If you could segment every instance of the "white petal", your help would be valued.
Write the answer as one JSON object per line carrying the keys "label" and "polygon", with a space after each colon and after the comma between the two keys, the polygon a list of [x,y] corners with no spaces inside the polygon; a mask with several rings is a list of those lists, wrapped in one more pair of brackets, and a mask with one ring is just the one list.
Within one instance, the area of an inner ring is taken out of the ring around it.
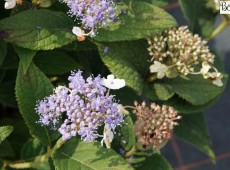
{"label": "white petal", "polygon": [[114,79],[114,75],[108,75],[106,80],[104,77],[101,82],[102,85],[110,89],[119,89],[125,86],[125,83],[124,79]]}
{"label": "white petal", "polygon": [[161,79],[165,76],[165,72],[159,71],[157,74],[157,78],[160,79]]}
{"label": "white petal", "polygon": [[104,130],[103,134],[104,133],[103,137],[104,136],[103,140],[107,148],[111,148],[111,143],[114,137],[114,136],[113,132],[109,129],[108,124],[105,124]]}
{"label": "white petal", "polygon": [[84,34],[80,27],[75,27],[77,26],[73,27],[72,32],[74,34],[79,37],[84,36]]}
{"label": "white petal", "polygon": [[202,75],[203,74],[204,75],[208,73],[208,72],[211,67],[207,62],[202,62],[202,67],[200,71]]}
{"label": "white petal", "polygon": [[124,108],[123,105],[119,104],[118,107],[118,111],[120,115],[128,115],[129,113],[129,111]]}
{"label": "white petal", "polygon": [[111,74],[112,75],[108,75],[107,78],[109,80],[114,80],[115,76]]}
{"label": "white petal", "polygon": [[220,87],[223,86],[223,83],[221,79],[215,79],[217,80],[213,80],[212,83],[215,85]]}
{"label": "white petal", "polygon": [[4,4],[5,9],[11,9],[15,7],[16,5],[16,0],[6,0],[5,5]]}

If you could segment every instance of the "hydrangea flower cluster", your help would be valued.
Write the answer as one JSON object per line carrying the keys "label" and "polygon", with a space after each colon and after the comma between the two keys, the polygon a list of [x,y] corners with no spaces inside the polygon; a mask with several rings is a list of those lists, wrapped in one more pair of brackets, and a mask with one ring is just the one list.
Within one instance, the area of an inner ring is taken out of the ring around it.
{"label": "hydrangea flower cluster", "polygon": [[[85,142],[89,142],[94,140],[99,137],[103,137],[104,141],[108,147],[113,137],[112,131],[119,125],[123,122],[123,116],[119,112],[119,104],[115,102],[113,95],[109,95],[108,91],[101,83],[103,79],[100,75],[96,77],[90,76],[85,80],[82,75],[82,71],[78,71],[76,72],[72,72],[68,79],[70,82],[68,87],[60,86],[55,89],[53,94],[38,102],[35,111],[39,114],[40,118],[39,122],[43,125],[55,127],[59,124],[61,119],[64,119],[62,124],[57,130],[62,134],[62,138],[64,141],[69,139],[79,134]],[[105,123],[104,136],[97,134],[98,127],[103,125]]]}
{"label": "hydrangea flower cluster", "polygon": [[[201,74],[206,79],[211,79],[214,85],[221,86],[223,85],[221,78],[224,76],[213,66],[214,62],[214,55],[210,51],[206,41],[202,41],[198,34],[194,35],[188,30],[187,26],[182,26],[182,27],[170,29],[165,31],[161,34],[147,39],[149,45],[148,50],[151,57],[151,61],[154,63],[150,67],[150,72],[157,73],[157,78],[162,79],[163,77],[174,78],[179,75],[186,76],[190,74]],[[197,66],[201,68],[200,70],[197,70]]]}
{"label": "hydrangea flower cluster", "polygon": [[155,104],[156,103],[151,103],[150,107],[147,107],[145,102],[144,102],[140,105],[135,101],[134,106],[135,104],[135,108],[132,113],[136,113],[137,117],[137,121],[135,123],[135,132],[138,139],[138,141],[143,147],[144,148],[148,148],[150,147],[154,149],[154,150],[159,149],[171,138],[172,131],[174,126],[178,125],[178,123],[174,121],[181,118],[175,110],[171,107],[164,105],[160,106]]}
{"label": "hydrangea flower cluster", "polygon": [[70,16],[74,16],[82,22],[84,28],[88,30],[91,30],[90,35],[94,37],[95,33],[94,30],[99,27],[104,27],[108,25],[108,23],[114,21],[116,18],[116,12],[115,14],[116,7],[115,3],[111,0],[61,0],[70,8],[69,12]]}

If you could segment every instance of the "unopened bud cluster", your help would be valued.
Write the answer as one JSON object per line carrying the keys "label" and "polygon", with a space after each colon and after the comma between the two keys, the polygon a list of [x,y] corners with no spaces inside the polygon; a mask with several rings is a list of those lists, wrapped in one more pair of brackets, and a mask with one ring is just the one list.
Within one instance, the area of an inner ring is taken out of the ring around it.
{"label": "unopened bud cluster", "polygon": [[[203,41],[197,34],[193,35],[186,26],[182,26],[182,27],[170,29],[163,32],[163,33],[147,39],[149,45],[148,50],[151,57],[151,61],[154,63],[150,67],[150,72],[157,73],[157,78],[160,79],[166,76],[166,77],[170,78],[174,78],[180,75],[182,76],[186,76],[190,74],[201,74],[206,79],[212,80],[214,85],[222,86],[222,80],[221,82],[222,74],[213,66],[214,62],[214,55],[210,51],[206,41]],[[201,68],[200,70],[196,67]]]}
{"label": "unopened bud cluster", "polygon": [[160,106],[154,103],[151,103],[150,107],[146,106],[146,104],[144,101],[140,106],[136,101],[134,104],[136,108],[132,111],[137,114],[137,120],[135,123],[135,132],[138,139],[138,141],[143,147],[144,148],[151,147],[155,150],[156,149],[160,149],[161,145],[168,141],[171,137],[172,132],[174,126],[178,125],[178,123],[174,121],[181,118],[175,110],[171,107],[164,105]]}

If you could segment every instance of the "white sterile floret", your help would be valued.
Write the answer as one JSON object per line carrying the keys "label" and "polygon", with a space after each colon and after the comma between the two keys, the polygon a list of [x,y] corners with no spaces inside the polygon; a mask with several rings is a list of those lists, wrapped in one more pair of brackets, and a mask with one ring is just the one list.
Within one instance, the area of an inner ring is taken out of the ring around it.
{"label": "white sterile floret", "polygon": [[5,9],[11,9],[15,7],[16,5],[16,0],[5,0],[5,6],[4,4]]}
{"label": "white sterile floret", "polygon": [[85,35],[85,34],[83,30],[79,27],[75,27],[77,26],[73,27],[72,32],[74,34],[78,37],[86,36]]}
{"label": "white sterile floret", "polygon": [[157,73],[157,77],[158,79],[162,79],[165,75],[169,68],[169,67],[165,65],[160,63],[161,62],[155,61],[153,62],[155,63],[150,66],[150,72],[153,73]]}
{"label": "white sterile floret", "polygon": [[123,105],[119,104],[118,107],[118,111],[120,115],[128,115],[129,113],[129,111],[125,109],[125,107]]}
{"label": "white sterile floret", "polygon": [[113,132],[109,129],[109,125],[107,124],[105,124],[103,134],[103,139],[101,141],[101,145],[102,147],[104,142],[106,146],[109,150],[111,147],[111,143],[114,137],[114,136]]}
{"label": "white sterile floret", "polygon": [[125,80],[123,79],[115,79],[115,76],[113,75],[108,75],[106,80],[104,77],[101,82],[102,85],[110,89],[119,89],[125,86]]}
{"label": "white sterile floret", "polygon": [[223,86],[223,83],[221,79],[223,78],[223,75],[222,74],[218,72],[214,72],[213,75],[214,78],[215,76],[215,80],[212,81],[213,84],[220,87],[221,86]]}

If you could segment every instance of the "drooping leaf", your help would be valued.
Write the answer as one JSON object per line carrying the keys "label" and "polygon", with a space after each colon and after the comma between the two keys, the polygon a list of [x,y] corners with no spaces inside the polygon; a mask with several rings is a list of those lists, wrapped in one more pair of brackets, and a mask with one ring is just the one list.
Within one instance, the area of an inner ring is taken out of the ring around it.
{"label": "drooping leaf", "polygon": [[212,148],[211,147],[211,141],[209,137],[207,126],[203,115],[202,113],[197,113],[195,114],[183,115],[181,120],[177,122],[179,122],[179,126],[176,126],[174,130],[174,134],[181,139],[186,142],[192,145],[198,149],[202,152],[208,155],[213,162],[215,162],[215,155]]}
{"label": "drooping leaf", "polygon": [[1,143],[12,133],[13,129],[13,127],[11,126],[4,126],[0,127],[0,143]]}
{"label": "drooping leaf", "polygon": [[132,164],[136,169],[137,170],[172,170],[172,168],[171,166],[163,156],[157,153],[152,154],[148,154],[141,152],[136,154],[135,153],[133,160],[132,159]]}
{"label": "drooping leaf", "polygon": [[149,57],[147,49],[147,45],[146,41],[142,40],[139,41],[125,42],[110,43],[102,44],[97,43],[102,60],[114,75],[119,78],[125,79],[127,86],[128,86],[135,90],[139,94],[142,92],[144,77],[148,72],[150,63],[146,61],[150,58]]}
{"label": "drooping leaf", "polygon": [[52,158],[54,162],[56,170],[68,170],[68,169],[87,170],[132,170],[133,168],[125,162],[125,160],[119,155],[114,151],[110,149],[103,148],[98,142],[94,142],[86,143],[76,138],[74,138],[67,142],[59,149],[53,154]]}
{"label": "drooping leaf", "polygon": [[179,0],[179,3],[185,16],[185,17],[189,23],[190,27],[192,32],[197,33],[205,37],[207,37],[211,34],[214,29],[214,25],[216,14],[213,10],[211,6],[209,4],[210,0],[201,0],[203,1],[197,0]]}
{"label": "drooping leaf", "polygon": [[75,40],[75,36],[72,34],[71,30],[74,25],[73,21],[65,14],[60,12],[56,12],[44,9],[38,9],[36,10],[27,10],[25,11],[1,20],[0,21],[0,31],[4,32],[7,36],[6,35],[5,41],[9,42],[14,43],[19,46],[24,48],[28,48],[34,50],[49,50],[63,46],[70,43]]}
{"label": "drooping leaf", "polygon": [[173,27],[177,25],[176,22],[172,16],[171,16],[166,12],[158,7],[157,7],[145,2],[138,2],[134,1],[130,4],[132,4],[131,9],[127,13],[123,13],[119,16],[119,20],[114,23],[110,24],[108,27],[99,29],[98,34],[95,38],[97,41],[108,42],[118,41],[133,40],[141,39],[163,31],[166,29]]}
{"label": "drooping leaf", "polygon": [[1,66],[7,53],[7,45],[4,41],[0,41],[0,64]]}
{"label": "drooping leaf", "polygon": [[15,49],[18,54],[19,57],[22,64],[23,70],[23,72],[25,75],[29,67],[31,62],[37,51],[32,50],[23,48],[16,46],[15,45]]}
{"label": "drooping leaf", "polygon": [[44,145],[50,145],[52,140],[56,138],[57,137],[57,133],[52,132],[48,130],[48,127],[42,126],[38,123],[39,117],[37,113],[35,111],[36,101],[43,99],[46,96],[51,94],[53,89],[53,87],[48,78],[32,63],[31,64],[27,72],[28,73],[24,75],[23,70],[22,63],[20,63],[18,71],[18,74],[16,82],[16,94],[19,107],[21,113],[24,119],[30,130],[31,135],[40,140],[40,142]]}
{"label": "drooping leaf", "polygon": [[67,54],[61,51],[44,51],[46,52],[42,52],[37,55],[36,55],[34,63],[45,73],[48,74],[56,75],[60,75],[71,71],[72,70],[76,70],[80,68],[80,65],[72,58]]}

